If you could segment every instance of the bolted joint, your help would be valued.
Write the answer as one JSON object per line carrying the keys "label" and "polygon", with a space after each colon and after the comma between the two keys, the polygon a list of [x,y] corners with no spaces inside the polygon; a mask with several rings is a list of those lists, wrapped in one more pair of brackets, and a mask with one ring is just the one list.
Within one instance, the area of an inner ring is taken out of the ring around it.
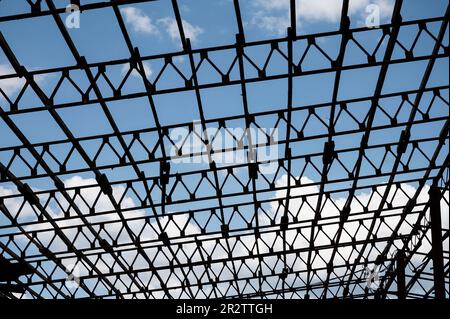
{"label": "bolted joint", "polygon": [[170,245],[170,241],[167,233],[165,232],[163,232],[159,234],[159,240],[160,240],[166,245]]}
{"label": "bolted joint", "polygon": [[170,167],[170,163],[168,162],[160,162],[160,179],[161,185],[167,185],[169,181]]}
{"label": "bolted joint", "polygon": [[252,162],[253,163],[249,163],[248,167],[249,173],[249,177],[252,179],[257,179],[258,177],[258,163]]}
{"label": "bolted joint", "polygon": [[227,224],[222,224],[221,227],[222,236],[225,238],[228,238],[229,234],[229,225]]}
{"label": "bolted joint", "polygon": [[96,173],[96,180],[102,192],[106,195],[112,196],[113,191],[106,174],[102,173]]}
{"label": "bolted joint", "polygon": [[289,220],[287,215],[285,215],[281,217],[280,225],[280,229],[282,230],[286,230],[288,226]]}
{"label": "bolted joint", "polygon": [[112,247],[108,242],[108,241],[104,239],[100,239],[99,242],[100,247],[104,249],[107,252],[111,254],[115,253],[114,252],[113,248]]}
{"label": "bolted joint", "polygon": [[325,142],[324,146],[323,157],[323,164],[325,165],[329,165],[332,161],[335,156],[335,145],[334,141],[328,141],[330,142]]}
{"label": "bolted joint", "polygon": [[23,195],[24,199],[33,205],[37,205],[41,202],[39,202],[39,198],[37,196],[33,191],[29,185],[25,183],[26,184],[19,185],[18,188],[19,192]]}
{"label": "bolted joint", "polygon": [[405,130],[404,129],[401,133],[399,143],[397,149],[398,154],[401,154],[405,153],[406,150],[410,139],[410,135],[409,131]]}

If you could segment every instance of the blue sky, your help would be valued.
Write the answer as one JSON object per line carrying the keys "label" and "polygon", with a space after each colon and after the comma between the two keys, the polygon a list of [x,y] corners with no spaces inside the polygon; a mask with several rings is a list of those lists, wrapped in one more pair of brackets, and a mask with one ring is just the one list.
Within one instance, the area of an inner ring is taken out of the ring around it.
{"label": "blue sky", "polygon": [[[69,51],[51,15],[11,22],[0,22],[0,29],[21,64],[30,72],[76,64]],[[161,0],[142,4],[119,6],[132,42],[144,57],[167,53],[180,52],[173,62],[184,74],[190,74],[189,60],[182,52],[170,1]],[[121,59],[117,65],[107,68],[107,73],[114,86],[118,86],[129,69],[129,53],[111,8],[82,12],[80,19],[80,28],[68,30],[81,55],[90,63]],[[178,1],[186,34],[191,40],[194,49],[233,44],[237,30],[232,0],[187,0]],[[256,41],[284,37],[289,23],[289,1],[277,0],[240,0],[246,41]],[[293,126],[301,127],[309,113],[301,107],[331,102],[335,72],[294,77],[293,106],[299,108],[292,115]],[[339,29],[340,13],[340,1],[317,1],[299,0],[297,12],[297,35],[335,31]],[[199,113],[194,90],[188,90],[180,93],[155,95],[154,99],[160,122],[163,126],[199,121]],[[99,104],[92,103],[88,105],[57,109],[58,113],[75,136],[80,137],[113,133]],[[240,84],[200,90],[206,120],[244,114]],[[109,102],[107,105],[121,131],[132,131],[156,126],[146,96]],[[247,84],[249,112],[254,113],[285,109],[287,104],[287,78]],[[44,108],[38,112],[10,115],[14,122],[32,143],[43,143],[67,138]],[[371,96],[374,91],[380,67],[343,71],[337,100],[346,100]],[[382,94],[418,89],[428,61],[418,61],[390,66]],[[443,15],[448,4],[447,0],[404,0],[402,15],[404,21]],[[367,5],[374,3],[380,7],[381,23],[389,23],[393,4],[392,0],[350,0],[351,28],[364,27]],[[13,154],[9,147],[21,144],[0,118],[0,161],[6,165]],[[427,87],[449,85],[448,58],[437,60]],[[322,153],[324,138],[290,144],[294,155]],[[430,124],[413,126],[412,139],[438,136],[445,120],[441,120]],[[397,142],[403,127],[382,131],[373,131],[369,145]],[[173,69],[167,71],[157,82],[157,90],[184,87],[184,82]],[[322,35],[317,38],[317,43],[331,58],[336,59],[341,38]],[[2,0],[0,4],[0,17],[28,11],[26,1]],[[0,86],[11,100],[18,96],[24,81],[13,77],[0,78]],[[329,61],[319,54],[308,54],[302,66],[304,71],[313,71],[329,67]],[[51,72],[34,77],[48,96],[59,80],[60,72]],[[66,82],[54,99],[55,105],[79,100],[79,94]],[[211,54],[210,58],[225,72],[229,68],[235,52],[222,50]],[[265,62],[270,45],[246,47],[246,53],[261,67]],[[142,80],[136,72],[130,75],[122,90],[122,94],[144,92]],[[164,64],[164,59],[149,58],[144,64],[149,79],[153,84]],[[361,133],[341,135],[335,139],[337,150],[357,146],[361,138]],[[376,29],[356,34],[356,38],[373,50],[383,31]],[[353,44],[349,44],[343,65],[366,63],[366,58]],[[93,181],[90,173],[63,175],[63,180],[72,187]],[[426,35],[421,37],[414,52],[415,56],[429,55],[435,43]],[[286,72],[286,61],[275,54],[267,71],[269,76]],[[19,109],[41,107],[42,103],[28,90],[19,102]],[[200,84],[221,81],[206,64],[198,75]],[[134,176],[130,169],[104,170],[111,180],[118,181]],[[364,118],[371,103],[366,102],[351,103],[348,107],[356,117]],[[316,118],[305,127],[305,136],[327,133],[324,127]],[[406,27],[400,31],[399,40],[406,47],[410,47],[417,30]],[[437,99],[430,113],[435,117],[448,117],[448,105]],[[380,101],[391,116],[395,114],[401,101],[399,96]],[[189,171],[208,167],[203,164],[187,164],[173,165],[172,172]],[[14,73],[5,55],[0,51],[0,76]],[[42,190],[53,187],[49,179],[35,179],[28,181],[33,188]],[[70,73],[84,91],[88,83],[82,71],[76,70]],[[277,116],[258,117],[258,123],[265,128],[273,128]],[[294,43],[294,57],[298,62],[306,45],[305,40]],[[157,176],[160,167],[150,164],[140,166],[148,176]],[[346,130],[356,125],[354,121],[342,119],[337,122],[336,130]],[[428,162],[416,154],[410,164],[410,168],[423,168]],[[320,182],[320,176],[310,167],[305,174],[309,182]],[[329,179],[346,178],[343,170],[336,167],[330,171]],[[406,106],[399,111],[398,121],[407,121],[411,107]],[[29,173],[20,163],[10,168],[16,176]],[[98,83],[104,97],[112,96],[111,90],[104,81]],[[377,112],[373,126],[387,124],[385,115]],[[326,121],[330,108],[325,105],[317,110],[318,116]],[[441,22],[434,22],[427,25],[432,35],[437,36]],[[426,92],[419,109],[426,111],[432,94]],[[350,165],[356,160],[355,153],[342,156],[341,160]],[[256,77],[256,71],[248,62],[244,67],[248,77]],[[423,143],[423,150],[430,156],[437,144]],[[96,148],[95,142],[82,144],[90,156]],[[0,185],[4,197],[11,195],[11,185]],[[293,172],[300,172],[304,163],[300,161],[293,161]],[[378,61],[383,57],[386,46],[385,40],[376,56]],[[404,53],[398,48],[394,51],[393,59],[403,59]],[[75,159],[69,163],[69,169],[85,166]],[[227,126],[243,127],[243,120],[227,122]],[[0,107],[8,112],[9,106],[0,94]],[[115,161],[105,156],[98,161],[99,166]],[[137,159],[145,157],[145,152],[137,149],[133,151]],[[374,150],[373,158],[381,161],[382,150]],[[239,75],[236,66],[230,73],[231,79],[237,79]],[[280,125],[279,138],[285,137],[286,125]],[[62,147],[54,153],[64,157],[68,150]],[[155,133],[147,135],[150,146],[156,140]],[[286,177],[268,174],[282,184]],[[371,169],[365,164],[361,174],[371,174]],[[394,159],[389,157],[385,169],[389,171]],[[238,183],[230,183],[229,192],[238,189]],[[443,89],[440,94],[448,101],[448,89]],[[67,1],[56,0],[57,7],[64,7]],[[443,44],[448,47],[448,28]],[[314,159],[321,168],[321,157]],[[264,188],[264,182],[259,178],[258,185]],[[285,45],[280,45],[280,50],[287,52]],[[247,173],[237,170],[236,175]],[[203,196],[209,195],[206,187]],[[30,155],[24,152],[26,158],[31,159]],[[279,146],[280,155],[284,150]],[[97,2],[93,0],[81,3]]]}
{"label": "blue sky", "polygon": [[[26,20],[1,23],[1,30],[22,65],[32,71],[75,64],[51,16],[45,16]],[[181,46],[170,1],[157,1],[121,7],[121,13],[134,46],[138,46],[142,56],[181,51]],[[237,32],[232,1],[208,1],[194,0],[179,2],[186,35],[190,37],[194,48],[198,48],[233,43]],[[67,29],[79,51],[90,63],[108,60],[129,59],[128,53],[112,9],[82,12],[79,29]],[[288,1],[255,0],[242,2],[241,7],[247,41],[275,38],[285,35],[289,10]],[[299,1],[298,6],[298,35],[338,30],[339,26],[340,1],[331,1],[320,5],[314,1]],[[200,119],[194,90],[153,96],[161,125],[192,122]],[[61,109],[57,111],[76,137],[113,132],[100,107],[95,103],[88,106]],[[253,113],[286,108],[287,98],[287,78],[264,82],[247,84],[249,112]],[[200,90],[206,119],[243,114],[240,85]],[[155,126],[146,97],[109,102],[108,106],[121,130],[134,130]],[[330,102],[335,73],[327,73],[294,78],[293,106]],[[43,142],[66,137],[46,111],[16,115],[11,117],[31,142]],[[337,100],[342,100],[370,96],[375,88],[380,67],[371,67],[362,69],[343,71]],[[417,89],[426,66],[426,60],[390,66],[383,93]],[[404,20],[437,16],[445,11],[446,1],[433,0],[430,6],[422,1],[406,0],[403,6],[402,15]],[[354,0],[349,3],[352,27],[364,26],[365,9],[369,2],[364,0]],[[428,86],[444,85],[448,83],[448,59],[438,59]],[[161,89],[184,86],[184,81],[172,70],[166,70],[158,81],[157,88]],[[304,71],[328,68],[329,62],[323,55],[310,53],[305,59],[302,65]],[[337,36],[317,38],[320,46],[332,59],[337,56],[340,40]],[[55,104],[79,100],[79,94],[65,82],[55,98]],[[366,58],[355,45],[349,44],[343,65],[364,63]],[[2,16],[22,12],[26,7],[25,1],[4,1],[0,3]],[[246,52],[261,68],[267,56],[268,45],[246,48]],[[144,91],[141,79],[135,70],[122,89],[122,94]],[[233,51],[221,51],[210,58],[225,72],[229,68],[234,55]],[[59,79],[59,72],[35,76],[47,95]],[[151,82],[155,80],[164,63],[163,59],[152,59],[145,62],[146,72]],[[106,69],[113,84],[117,86],[128,69],[128,64],[124,63]],[[373,49],[382,31],[375,30],[354,36],[364,45]],[[285,72],[285,60],[274,54],[267,71],[269,75]],[[380,6],[381,23],[389,22],[393,2],[386,0],[373,1]],[[430,53],[433,43],[428,36],[422,36],[414,53],[419,56]],[[11,97],[17,96],[23,83],[18,79],[8,79],[2,81]],[[0,146],[17,145],[18,141],[2,122],[1,131],[3,136]],[[23,108],[42,105],[28,89],[18,105]],[[212,75],[210,66],[204,65],[198,75],[200,83],[216,82],[218,77]],[[187,56],[181,55],[173,61],[181,71],[190,74]],[[411,45],[414,32],[406,28],[400,32],[399,39],[407,47]],[[0,52],[0,74],[14,73],[5,56]],[[88,86],[83,72],[77,70],[70,73],[82,89]],[[325,128],[315,120],[307,128],[311,134],[318,134]],[[294,56],[299,60],[305,46],[305,40],[294,44]],[[440,129],[437,125],[431,129],[417,127],[418,133],[436,134]],[[361,136],[343,136],[342,147],[350,145]],[[111,96],[111,91],[103,80],[98,82],[105,96]],[[373,143],[388,142],[385,135],[373,134]],[[429,30],[436,35],[440,26],[440,22],[428,24]],[[275,123],[273,119],[261,119],[259,124],[269,128]],[[255,76],[255,69],[246,63],[246,75]],[[385,40],[377,54],[377,61],[383,57]],[[397,48],[392,58],[402,58],[405,54]],[[395,142],[401,129],[394,129],[391,142]],[[231,73],[231,79],[239,77],[236,66]],[[324,108],[322,114],[325,121],[330,108]],[[437,112],[446,113],[445,108],[436,108]],[[302,116],[294,117],[294,121],[302,121]],[[394,98],[384,103],[397,103]],[[405,107],[405,118],[409,115]]]}

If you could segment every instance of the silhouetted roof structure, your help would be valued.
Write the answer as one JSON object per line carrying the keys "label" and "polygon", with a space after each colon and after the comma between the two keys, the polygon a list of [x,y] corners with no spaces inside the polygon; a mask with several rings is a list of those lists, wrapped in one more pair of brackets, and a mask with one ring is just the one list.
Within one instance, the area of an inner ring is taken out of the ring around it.
{"label": "silhouetted roof structure", "polygon": [[[112,10],[129,54],[126,59],[91,62],[82,56],[64,22],[65,7],[58,1],[28,1],[28,11],[0,17],[0,25],[46,16],[51,17],[71,56],[66,66],[35,70],[25,68],[4,35],[0,35],[0,46],[14,72],[0,75],[0,81],[20,77],[24,84],[18,96],[13,98],[1,87],[0,125],[12,132],[19,144],[0,147],[0,187],[13,190],[0,195],[0,253],[5,263],[31,266],[32,272],[18,277],[4,277],[0,291],[7,298],[213,298],[217,297],[274,298],[449,298],[448,206],[449,168],[449,87],[430,81],[437,59],[448,59],[448,9],[437,17],[402,20],[402,0],[396,0],[391,22],[375,28],[351,25],[348,13],[348,1],[343,1],[339,29],[306,35],[298,31],[295,0],[290,2],[290,26],[284,35],[274,39],[247,40],[238,0],[233,1],[238,32],[232,44],[195,48],[187,37],[177,0],[170,1],[182,44],[178,51],[146,56],[133,41],[120,10],[122,6],[153,1],[138,0],[74,2],[84,14],[92,10]],[[161,123],[157,97],[174,95],[190,91],[195,98],[199,121]],[[202,92],[207,89],[238,87],[242,105],[241,115],[206,117]],[[278,80],[285,81],[286,104],[273,109],[254,112],[249,107],[248,86]],[[147,107],[149,119],[147,127],[129,130],[120,125],[111,112],[110,104],[119,101],[126,102],[137,99]],[[79,136],[62,115],[66,110],[89,111],[95,108],[112,130],[106,133],[94,130]],[[357,71],[363,78],[369,68],[377,68],[373,93],[355,98],[341,98],[340,91],[344,76]],[[303,89],[294,81],[324,74],[332,76],[332,87],[317,83],[315,89],[332,98],[316,104],[293,102],[294,91]],[[33,143],[14,118],[24,115],[46,115],[37,125],[54,125],[64,137]],[[424,63],[425,69],[403,74],[420,82],[418,89],[385,91],[385,84],[401,66],[417,62]],[[197,135],[201,151],[189,149],[174,134],[177,130]],[[278,151],[274,170],[267,174],[260,154],[272,147]],[[215,136],[204,133],[208,129],[233,138],[235,145],[215,144]],[[50,75],[57,79],[51,90],[44,90],[37,78]],[[57,99],[66,84],[72,88],[74,99],[63,103]],[[150,81],[143,63],[158,62],[161,67]],[[141,84],[132,92],[125,89],[134,71]],[[310,55],[320,56],[325,62],[308,68],[304,65]],[[244,158],[224,165],[215,159],[222,154]],[[127,65],[118,82],[111,79],[111,69]],[[27,106],[20,102],[26,91],[34,95],[37,102]],[[328,39],[338,39],[334,54],[322,48]],[[432,42],[429,50],[421,50],[421,36]],[[167,71],[173,80],[170,85],[159,85]],[[413,41],[407,44],[398,38],[404,31]],[[11,283],[25,290],[11,293]],[[265,57],[258,60],[251,53],[257,51]],[[256,139],[256,132],[263,131],[264,139]],[[234,127],[249,128],[237,134]],[[176,65],[183,58],[185,69]],[[270,123],[272,132],[262,130]],[[354,58],[347,58],[351,46]]]}

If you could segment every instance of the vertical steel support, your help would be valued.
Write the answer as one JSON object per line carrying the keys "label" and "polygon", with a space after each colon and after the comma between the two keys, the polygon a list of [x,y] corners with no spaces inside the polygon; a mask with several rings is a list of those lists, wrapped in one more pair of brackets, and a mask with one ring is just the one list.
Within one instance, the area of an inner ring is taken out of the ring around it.
{"label": "vertical steel support", "polygon": [[432,186],[429,193],[430,197],[430,214],[431,224],[432,246],[433,274],[434,279],[435,297],[437,299],[445,299],[445,282],[443,262],[442,232],[441,219],[441,211],[440,207],[441,193],[438,187]]}
{"label": "vertical steel support", "polygon": [[400,300],[406,299],[406,294],[405,273],[405,255],[403,251],[398,251],[396,255],[396,265],[397,293],[398,299],[402,299]]}

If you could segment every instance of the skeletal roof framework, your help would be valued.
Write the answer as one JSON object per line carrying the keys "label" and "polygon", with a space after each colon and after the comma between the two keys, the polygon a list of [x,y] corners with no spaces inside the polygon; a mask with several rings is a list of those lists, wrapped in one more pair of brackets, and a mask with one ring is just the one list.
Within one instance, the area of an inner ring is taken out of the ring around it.
{"label": "skeletal roof framework", "polygon": [[[62,19],[66,4],[50,0],[27,0],[30,11],[0,18],[0,24],[43,16],[52,17],[76,64],[50,69],[28,70],[17,58],[4,36],[0,34],[0,47],[14,70],[14,74],[0,75],[0,80],[20,77],[25,80],[21,93],[13,100],[0,86],[0,93],[7,102],[0,106],[1,124],[13,132],[21,145],[1,147],[0,185],[16,190],[0,197],[0,253],[5,264],[26,265],[21,277],[0,276],[1,296],[11,298],[449,298],[449,230],[448,223],[449,155],[448,76],[446,85],[434,86],[429,80],[437,59],[449,59],[448,34],[449,9],[436,17],[411,20],[402,20],[402,0],[395,1],[391,22],[376,28],[352,27],[348,15],[349,2],[344,0],[339,29],[315,34],[297,34],[296,1],[290,1],[290,25],[285,36],[270,40],[247,41],[238,0],[233,0],[237,27],[236,42],[226,45],[193,49],[184,29],[177,0],[170,1],[183,47],[175,52],[146,56],[133,44],[120,10],[121,6],[152,1],[140,0],[86,2],[70,1],[82,11],[112,9],[129,52],[126,59],[91,63],[79,53]],[[212,128],[223,133],[235,126],[258,129],[268,120],[281,132],[275,140],[268,133],[266,142],[252,143],[252,129],[234,137],[238,146],[228,147],[214,145],[214,137],[200,136],[208,161],[207,165],[186,165],[178,169],[172,159],[195,158],[205,154],[187,152],[174,142],[170,132],[181,127],[192,134],[194,123],[160,124],[154,96],[194,92],[200,117],[196,124],[203,129]],[[60,115],[58,110],[90,106],[98,104],[112,129],[112,133],[76,137]],[[201,90],[232,85],[240,87],[243,109],[242,115],[214,118],[204,117]],[[287,102],[276,110],[253,113],[248,108],[248,84],[286,79]],[[294,79],[319,74],[333,75],[332,99],[325,103],[298,105],[293,103]],[[14,115],[46,112],[64,134],[66,138],[40,143],[32,143],[13,121]],[[110,111],[107,103],[145,98],[152,121],[145,129],[127,131],[120,129]],[[346,71],[364,70],[370,67],[380,68],[373,94],[355,99],[339,99],[340,76]],[[421,83],[418,89],[385,93],[383,89],[391,67],[419,61],[427,63],[423,74],[415,73]],[[265,149],[273,144],[280,150],[275,174],[264,174],[255,150]],[[76,102],[58,103],[55,99],[63,81],[70,82],[78,93]],[[122,89],[134,68],[140,74],[143,90],[125,94]],[[214,161],[214,154],[235,154],[244,149],[244,162],[220,165]],[[157,80],[171,67],[183,84],[161,88]],[[118,86],[108,79],[108,69],[129,63],[129,69]],[[45,93],[35,77],[51,73],[60,79],[50,92]],[[148,80],[143,62],[159,60],[163,65],[155,81]],[[327,63],[313,69],[304,69],[303,64],[308,54],[321,54]],[[338,36],[337,56],[333,56],[321,48],[322,40]],[[41,104],[23,107],[19,100],[27,89],[38,97]],[[213,58],[225,51],[234,55],[228,68],[220,68]],[[64,177],[78,174],[90,176],[89,183],[68,186]],[[209,71],[215,78],[207,83],[198,80],[201,64],[210,64]],[[249,52],[256,47],[267,51],[264,64],[258,64]],[[361,51],[363,61],[345,59],[350,44]],[[271,60],[276,54],[286,66],[283,72],[271,72]],[[422,35],[434,43],[430,52],[419,51]],[[403,29],[415,40],[408,46],[397,38]],[[188,70],[178,70],[174,59],[182,56],[188,64]],[[369,49],[363,39],[368,36],[377,38],[376,45]],[[346,144],[338,141],[348,136],[357,137],[358,143]],[[48,182],[48,188],[33,187],[33,180]],[[429,134],[419,128],[427,125],[439,128]],[[372,136],[389,136],[389,142],[381,142]],[[74,73],[82,73],[87,86],[77,83],[81,78]],[[439,24],[438,32],[431,31],[430,24]],[[107,203],[107,209],[98,209],[99,203]],[[284,183],[276,182],[284,175]]]}

